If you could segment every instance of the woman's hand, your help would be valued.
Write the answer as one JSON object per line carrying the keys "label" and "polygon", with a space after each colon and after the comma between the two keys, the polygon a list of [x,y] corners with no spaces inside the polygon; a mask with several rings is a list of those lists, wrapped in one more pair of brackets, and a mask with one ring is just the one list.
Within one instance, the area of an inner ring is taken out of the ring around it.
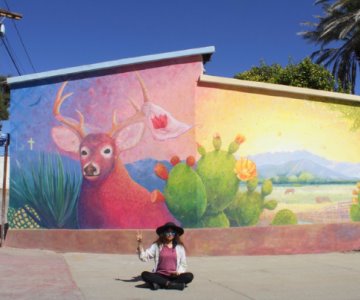
{"label": "woman's hand", "polygon": [[142,245],[142,235],[141,231],[137,231],[136,238],[138,243],[137,250],[138,253],[141,253]]}
{"label": "woman's hand", "polygon": [[142,232],[141,231],[137,231],[136,238],[138,243],[140,244],[142,241],[143,235],[142,237]]}

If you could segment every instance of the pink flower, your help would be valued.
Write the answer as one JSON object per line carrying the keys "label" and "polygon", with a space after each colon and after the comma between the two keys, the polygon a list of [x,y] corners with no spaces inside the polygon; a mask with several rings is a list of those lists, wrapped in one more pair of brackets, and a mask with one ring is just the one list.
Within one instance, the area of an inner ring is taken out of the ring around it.
{"label": "pink flower", "polygon": [[162,114],[164,115],[159,115],[154,117],[151,119],[153,126],[154,129],[166,128],[168,123],[168,119],[166,114]]}
{"label": "pink flower", "polygon": [[161,141],[173,138],[175,138],[189,130],[191,126],[177,120],[171,114],[161,107],[147,101],[142,107],[142,111],[146,117],[148,126],[153,136],[157,140],[161,140]]}

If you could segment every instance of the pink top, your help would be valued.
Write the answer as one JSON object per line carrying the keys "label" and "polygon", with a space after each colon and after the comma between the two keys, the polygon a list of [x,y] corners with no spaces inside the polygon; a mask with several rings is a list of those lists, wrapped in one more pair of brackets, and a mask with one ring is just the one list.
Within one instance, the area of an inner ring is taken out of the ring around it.
{"label": "pink top", "polygon": [[176,252],[175,248],[170,248],[164,245],[160,252],[159,257],[159,261],[158,266],[156,272],[168,276],[175,272],[176,272],[177,263],[177,259]]}

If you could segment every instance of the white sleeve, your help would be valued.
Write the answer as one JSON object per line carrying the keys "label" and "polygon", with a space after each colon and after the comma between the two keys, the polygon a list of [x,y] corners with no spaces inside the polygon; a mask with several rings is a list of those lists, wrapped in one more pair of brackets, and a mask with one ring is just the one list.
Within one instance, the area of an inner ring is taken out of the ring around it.
{"label": "white sleeve", "polygon": [[186,272],[187,264],[185,251],[184,247],[180,247],[179,252],[179,262],[177,267],[177,271],[178,273],[182,273]]}
{"label": "white sleeve", "polygon": [[149,248],[145,250],[142,248],[140,249],[139,254],[139,259],[146,262],[147,261],[155,256],[156,250],[157,245],[154,242]]}

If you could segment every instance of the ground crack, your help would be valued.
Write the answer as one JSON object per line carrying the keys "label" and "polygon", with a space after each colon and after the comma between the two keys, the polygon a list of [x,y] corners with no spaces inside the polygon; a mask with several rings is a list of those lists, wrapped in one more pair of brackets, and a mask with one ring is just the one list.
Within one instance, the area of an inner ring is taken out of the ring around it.
{"label": "ground crack", "polygon": [[248,299],[252,300],[256,300],[256,299],[249,296],[234,289],[230,287],[229,287],[226,285],[219,282],[214,281],[210,279],[207,280],[213,284],[215,284],[222,287],[227,289],[239,295],[241,295],[247,298]]}

